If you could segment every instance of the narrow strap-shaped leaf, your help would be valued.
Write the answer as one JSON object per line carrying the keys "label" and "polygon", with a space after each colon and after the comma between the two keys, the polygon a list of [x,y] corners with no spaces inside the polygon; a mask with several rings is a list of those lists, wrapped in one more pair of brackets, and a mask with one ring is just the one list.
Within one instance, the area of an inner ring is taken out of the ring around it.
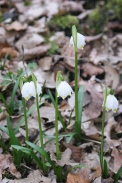
{"label": "narrow strap-shaped leaf", "polygon": [[36,145],[33,143],[26,141],[27,145],[28,145],[38,152],[43,155],[43,158],[44,156],[54,169],[56,168],[53,161],[51,161],[49,154],[40,147]]}
{"label": "narrow strap-shaped leaf", "polygon": [[106,179],[108,176],[108,168],[106,160],[104,158],[104,164],[103,177],[104,178]]}
{"label": "narrow strap-shaped leaf", "polygon": [[119,177],[122,175],[122,166],[121,166],[118,171],[114,177],[114,183],[118,183],[118,181]]}
{"label": "narrow strap-shaped leaf", "polygon": [[28,148],[23,147],[15,145],[12,145],[12,149],[13,148],[17,150],[19,150],[27,154],[31,155],[34,160],[41,170],[42,168],[43,170],[43,164],[42,164],[40,159],[35,155],[33,151]]}
{"label": "narrow strap-shaped leaf", "polygon": [[78,116],[79,114],[78,118],[79,126],[81,130],[82,116],[83,103],[84,91],[84,85],[81,85],[78,92],[78,111],[79,109]]}

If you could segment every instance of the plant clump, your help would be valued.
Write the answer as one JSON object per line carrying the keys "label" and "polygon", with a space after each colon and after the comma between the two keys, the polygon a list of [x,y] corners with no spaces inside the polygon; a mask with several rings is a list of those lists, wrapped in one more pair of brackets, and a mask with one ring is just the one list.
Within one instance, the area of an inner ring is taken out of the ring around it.
{"label": "plant clump", "polygon": [[102,32],[103,29],[106,23],[107,19],[104,9],[100,9],[100,7],[97,7],[97,8],[93,10],[91,14],[89,16],[89,21],[90,29],[94,31],[93,32],[96,34],[100,34],[98,33]]}
{"label": "plant clump", "polygon": [[112,15],[113,19],[115,19],[121,21],[122,21],[122,0],[110,0],[112,1],[108,1],[106,4],[106,7],[105,7],[107,11],[112,13],[113,17]]}
{"label": "plant clump", "polygon": [[117,21],[121,22],[122,12],[122,0],[113,0],[109,1],[109,0],[104,4],[102,5],[99,3],[98,2],[95,8],[91,13],[88,18],[89,31],[93,33],[94,34],[98,34],[102,32],[105,27],[107,22],[110,21]]}
{"label": "plant clump", "polygon": [[49,25],[50,29],[55,30],[61,30],[66,31],[68,28],[68,30],[73,26],[71,25],[75,25],[77,27],[79,23],[78,19],[74,16],[70,15],[66,15],[62,16],[59,16],[53,17],[50,21],[48,25]]}

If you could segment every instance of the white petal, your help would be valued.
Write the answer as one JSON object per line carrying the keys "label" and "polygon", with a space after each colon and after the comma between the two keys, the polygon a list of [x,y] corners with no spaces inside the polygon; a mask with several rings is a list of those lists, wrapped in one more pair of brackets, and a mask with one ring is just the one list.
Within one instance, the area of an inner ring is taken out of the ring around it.
{"label": "white petal", "polygon": [[[33,81],[29,82],[24,83],[24,85],[23,85],[21,93],[22,93],[22,97],[23,97],[27,100],[32,96],[36,98],[36,93],[35,86]],[[40,95],[42,87],[41,86],[39,83],[35,83],[37,84],[37,91],[38,97]]]}
{"label": "white petal", "polygon": [[84,47],[85,43],[85,38],[82,34],[78,33],[77,34],[77,48],[82,49]]}
{"label": "white petal", "polygon": [[[77,48],[79,49],[83,49],[83,48],[85,44],[85,38],[82,34],[78,33],[77,34]],[[74,46],[73,37],[71,35],[69,46],[72,45]]]}
{"label": "white petal", "polygon": [[[35,86],[33,81],[31,81],[30,84],[30,91],[29,91],[31,96],[35,97],[36,99],[36,91]],[[42,87],[41,86],[39,83],[36,83],[37,87],[37,91],[38,97],[40,95]]]}
{"label": "white petal", "polygon": [[30,95],[36,98],[36,93],[35,86],[33,81],[30,82],[30,87],[29,91]]}
{"label": "white petal", "polygon": [[118,101],[115,96],[110,94],[109,96],[108,94],[106,101],[106,105],[105,105],[107,110],[113,110],[111,111],[116,112],[117,109],[119,104]]}
{"label": "white petal", "polygon": [[26,99],[27,101],[31,96],[29,91],[30,87],[30,84],[31,83],[28,82],[24,83],[24,84],[21,91],[22,97]]}
{"label": "white petal", "polygon": [[57,90],[58,96],[61,96],[64,100],[69,94],[70,96],[73,92],[73,91],[70,85],[65,81],[61,81],[58,87],[57,86]]}

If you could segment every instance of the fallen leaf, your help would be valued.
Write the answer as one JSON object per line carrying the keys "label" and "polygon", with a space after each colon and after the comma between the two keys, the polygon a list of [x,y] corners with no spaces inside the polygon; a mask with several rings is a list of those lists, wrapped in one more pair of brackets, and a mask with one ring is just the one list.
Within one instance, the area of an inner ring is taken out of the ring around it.
{"label": "fallen leaf", "polygon": [[104,69],[105,67],[105,84],[106,82],[107,86],[111,86],[111,88],[115,90],[118,86],[119,85],[119,81],[120,79],[119,74],[116,69],[113,68],[111,64],[107,63],[106,62]]}
{"label": "fallen leaf", "polygon": [[40,68],[34,72],[35,76],[36,76],[39,83],[42,84],[45,82],[45,87],[50,88],[55,88],[56,84],[55,86],[54,72],[50,71],[49,72],[45,72]]}
{"label": "fallen leaf", "polygon": [[114,181],[111,177],[110,178],[104,179],[103,178],[102,183],[113,183]]}
{"label": "fallen leaf", "polygon": [[41,58],[38,62],[40,67],[45,71],[49,71],[51,69],[52,63],[52,57],[48,56],[48,57]]}
{"label": "fallen leaf", "polygon": [[113,163],[110,163],[110,168],[114,173],[118,173],[117,172],[122,165],[122,153],[120,152],[118,152],[120,151],[116,149],[118,148],[113,148],[111,155],[114,159],[113,158]]}
{"label": "fallen leaf", "polygon": [[91,96],[91,103],[89,103],[89,105],[85,107],[84,111],[83,109],[82,118],[82,122],[88,121],[92,119],[97,118],[101,113],[102,106],[103,100],[103,95],[99,92],[95,90],[94,86],[90,83],[85,82],[81,80],[80,82],[79,80],[79,86],[81,86],[83,84],[85,87],[85,91],[89,92]]}
{"label": "fallen leaf", "polygon": [[70,144],[64,143],[63,143],[65,146],[66,147],[70,149],[71,149],[72,154],[72,158],[77,162],[80,162],[82,154],[82,151],[80,147],[77,147]]}
{"label": "fallen leaf", "polygon": [[83,74],[81,74],[85,77],[95,75],[101,74],[105,71],[103,69],[90,63],[84,63],[83,65],[82,63],[81,69],[83,70]]}
{"label": "fallen leaf", "polygon": [[26,34],[15,43],[17,44],[15,44],[17,48],[21,51],[23,45],[24,49],[31,49],[43,43],[44,42],[44,38],[38,34],[34,33],[32,34]]}
{"label": "fallen leaf", "polygon": [[25,23],[23,24],[18,21],[15,21],[10,24],[6,24],[5,27],[6,30],[9,31],[13,30],[18,31],[26,30],[28,25]]}
{"label": "fallen leaf", "polygon": [[42,46],[37,46],[33,48],[29,49],[24,49],[24,59],[27,60],[37,57],[45,55],[50,48],[50,46],[48,45],[40,45]]}
{"label": "fallen leaf", "polygon": [[92,181],[89,179],[89,175],[87,171],[88,170],[85,170],[76,174],[73,174],[69,173],[67,177],[67,182],[65,183],[89,183]]}
{"label": "fallen leaf", "polygon": [[71,159],[72,151],[68,148],[62,153],[61,158],[62,159],[57,161],[58,165],[62,166],[67,165],[73,166],[78,165],[78,163],[74,163]]}
{"label": "fallen leaf", "polygon": [[113,116],[108,120],[107,124],[104,129],[104,134],[106,138],[105,139],[106,142],[108,143],[110,148],[115,147],[119,147],[117,146],[121,145],[121,141],[114,139],[113,140],[112,134],[112,130],[115,130],[115,131],[116,133],[116,130],[114,129],[117,129],[116,128],[118,124],[115,120]]}
{"label": "fallen leaf", "polygon": [[36,170],[34,171],[33,171],[29,174],[27,178],[22,179],[18,180],[14,180],[14,183],[41,183],[39,182],[44,183],[51,183],[51,180],[48,178],[42,175],[41,171],[37,170]]}
{"label": "fallen leaf", "polygon": [[74,13],[82,12],[83,10],[82,2],[81,1],[78,5],[78,3],[74,1],[64,1],[62,4],[62,6],[64,10],[64,12],[71,13],[71,12]]}
{"label": "fallen leaf", "polygon": [[81,20],[87,17],[93,10],[85,10],[85,11],[81,13],[81,14],[77,16],[79,20]]}
{"label": "fallen leaf", "polygon": [[40,112],[41,118],[47,119],[46,123],[47,121],[47,123],[50,122],[54,122],[55,120],[55,108],[52,106],[44,106],[40,108]]}
{"label": "fallen leaf", "polygon": [[6,170],[8,171],[17,178],[20,178],[21,176],[21,175],[17,170],[13,162],[13,159],[11,155],[9,154],[3,155],[5,154],[0,154],[0,181],[2,178],[2,174],[4,174]]}
{"label": "fallen leaf", "polygon": [[17,57],[19,53],[12,47],[8,44],[6,43],[0,43],[0,57],[5,57],[6,53],[7,54],[12,57]]}
{"label": "fallen leaf", "polygon": [[10,180],[10,179],[5,178],[1,180],[1,183],[14,183],[14,180]]}

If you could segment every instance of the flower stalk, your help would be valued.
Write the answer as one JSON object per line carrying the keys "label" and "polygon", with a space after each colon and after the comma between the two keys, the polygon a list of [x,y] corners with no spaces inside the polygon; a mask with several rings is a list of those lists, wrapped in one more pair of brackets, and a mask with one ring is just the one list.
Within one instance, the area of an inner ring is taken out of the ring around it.
{"label": "flower stalk", "polygon": [[119,104],[116,98],[113,94],[113,91],[111,90],[106,86],[105,85],[104,94],[104,98],[102,108],[103,106],[102,122],[102,129],[101,140],[100,155],[100,162],[102,171],[102,175],[105,179],[107,175],[106,173],[107,171],[106,167],[107,169],[107,164],[105,160],[104,159],[103,155],[104,151],[104,128],[106,113],[106,111],[113,110],[111,111],[116,112]]}
{"label": "flower stalk", "polygon": [[76,133],[75,137],[78,143],[79,142],[81,141],[81,121],[79,121],[80,118],[79,117],[78,106],[79,108],[78,103],[78,49],[83,49],[83,48],[85,44],[85,38],[82,34],[78,33],[77,34],[77,30],[75,26],[73,26],[72,29],[72,36],[70,40],[70,45],[73,45],[74,46],[75,62],[75,133]]}
{"label": "flower stalk", "polygon": [[26,102],[24,98],[22,96],[22,102],[24,109],[24,115],[25,123],[26,137],[26,141],[29,141],[28,130],[28,126],[27,117],[26,113],[27,115],[26,106]]}
{"label": "flower stalk", "polygon": [[56,100],[56,101],[55,105],[56,103],[55,108],[55,126],[56,140],[56,155],[58,160],[61,159],[61,154],[59,148],[59,139],[58,126],[58,103],[57,90],[56,93],[56,98],[55,96]]}

